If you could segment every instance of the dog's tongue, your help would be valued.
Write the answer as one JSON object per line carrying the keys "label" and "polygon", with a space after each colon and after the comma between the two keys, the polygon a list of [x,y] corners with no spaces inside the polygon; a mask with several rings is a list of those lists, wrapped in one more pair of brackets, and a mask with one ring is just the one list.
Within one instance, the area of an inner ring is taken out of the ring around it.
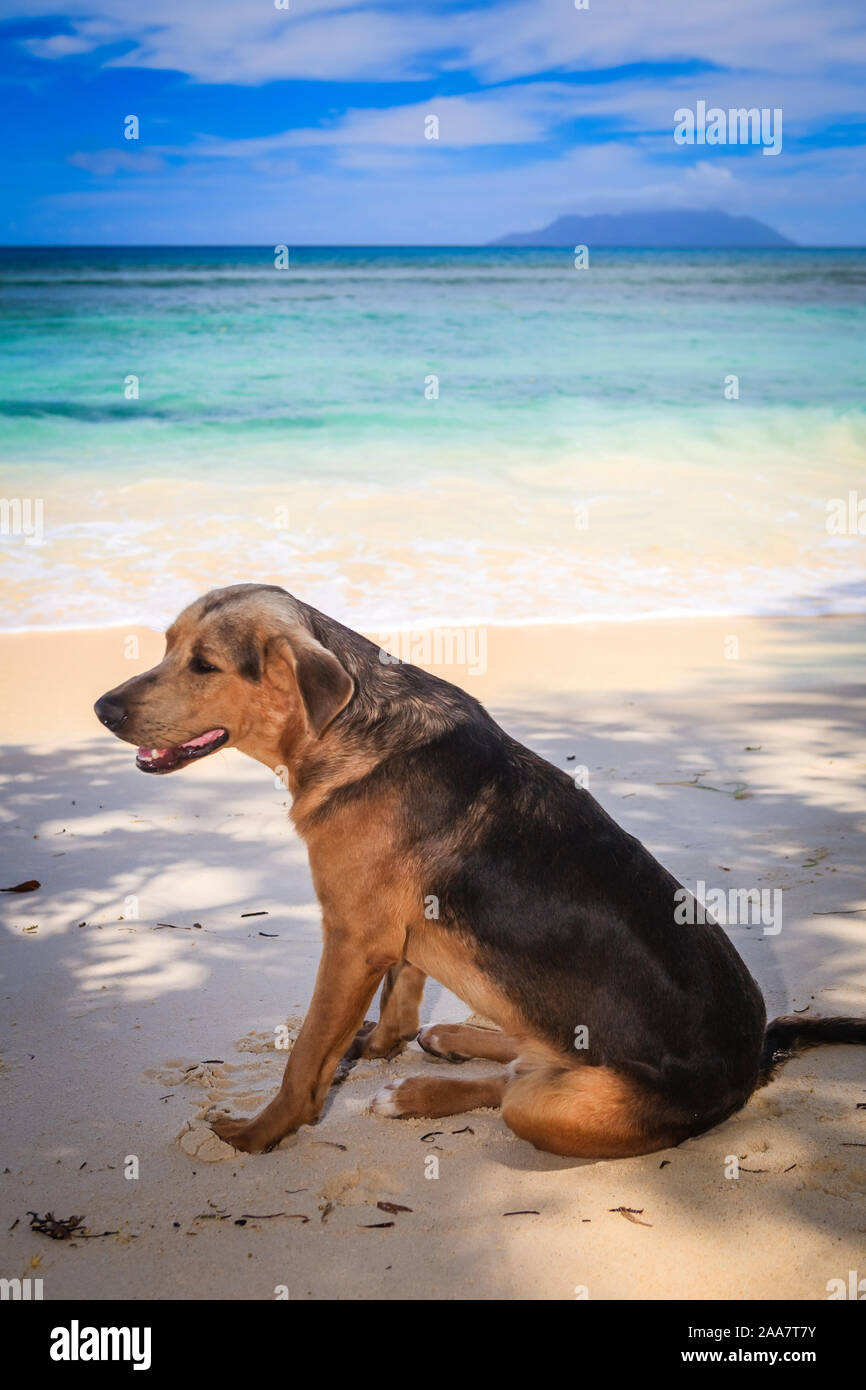
{"label": "dog's tongue", "polygon": [[186,748],[192,748],[204,746],[214,741],[224,733],[223,729],[219,728],[210,731],[187,742],[179,746]]}
{"label": "dog's tongue", "polygon": [[[224,730],[220,728],[209,731],[180,745],[179,748],[190,749],[206,746],[222,736]],[[139,757],[143,760],[150,762],[158,761],[167,755],[172,750],[168,748],[156,748],[141,746],[138,750]]]}

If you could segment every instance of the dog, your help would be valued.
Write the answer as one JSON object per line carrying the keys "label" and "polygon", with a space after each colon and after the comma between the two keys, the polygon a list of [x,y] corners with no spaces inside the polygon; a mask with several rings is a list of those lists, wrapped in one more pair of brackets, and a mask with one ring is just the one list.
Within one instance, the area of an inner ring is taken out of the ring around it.
{"label": "dog", "polygon": [[[470,694],[420,669],[388,658],[372,642],[271,584],[240,584],[212,591],[188,607],[167,630],[164,660],[99,698],[95,715],[117,738],[138,746],[137,767],[150,774],[168,774],[230,745],[285,776],[293,801],[291,819],[305,843],[322,914],[323,948],[311,1005],[287,1062],[279,1093],[255,1118],[215,1118],[213,1130],[238,1150],[261,1153],[318,1116],[341,1058],[393,1056],[414,1036],[428,1053],[454,1061],[480,1057],[505,1065],[484,1079],[414,1076],[385,1085],[371,1107],[382,1116],[436,1117],[496,1106],[513,1132],[543,1151],[590,1159],[620,1158],[662,1150],[710,1129],[736,1112],[795,1049],[823,1042],[866,1043],[866,1018],[779,1018],[768,1025],[761,991],[723,931],[712,919],[677,926],[673,908],[684,892],[669,872],[567,775],[512,739]],[[498,1026],[436,1025],[419,1030],[419,1007],[429,974]],[[381,982],[379,1022],[364,1026],[365,1014]]]}

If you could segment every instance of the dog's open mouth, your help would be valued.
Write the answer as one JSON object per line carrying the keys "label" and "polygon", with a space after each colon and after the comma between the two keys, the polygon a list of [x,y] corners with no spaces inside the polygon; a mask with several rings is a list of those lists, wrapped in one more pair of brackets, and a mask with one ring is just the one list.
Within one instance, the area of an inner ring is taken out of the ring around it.
{"label": "dog's open mouth", "polygon": [[229,736],[228,731],[218,727],[181,744],[164,748],[139,747],[136,758],[136,766],[143,771],[153,773],[167,773],[189,762],[209,755],[225,744]]}

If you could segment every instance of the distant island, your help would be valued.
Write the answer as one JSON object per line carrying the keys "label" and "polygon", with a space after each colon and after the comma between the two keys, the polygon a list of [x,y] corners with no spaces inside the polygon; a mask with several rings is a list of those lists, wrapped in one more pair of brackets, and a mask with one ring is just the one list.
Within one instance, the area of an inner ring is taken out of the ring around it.
{"label": "distant island", "polygon": [[576,214],[561,216],[544,229],[507,235],[487,244],[500,247],[570,247],[575,245],[642,248],[676,248],[791,247],[797,245],[761,221],[748,217],[734,217],[722,211],[671,210],[588,215]]}

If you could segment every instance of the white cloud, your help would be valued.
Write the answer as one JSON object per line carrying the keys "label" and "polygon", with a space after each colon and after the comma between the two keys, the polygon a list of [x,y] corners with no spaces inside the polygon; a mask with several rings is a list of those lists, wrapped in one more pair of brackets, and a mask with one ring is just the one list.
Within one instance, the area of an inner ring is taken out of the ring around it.
{"label": "white cloud", "polygon": [[866,55],[862,8],[855,0],[838,0],[831,4],[817,4],[810,0],[724,0],[704,0],[687,5],[678,0],[621,0],[614,4],[600,3],[580,12],[563,0],[515,0],[511,3],[469,13],[462,19],[463,49],[472,67],[487,81],[500,81],[541,71],[600,68],[640,62],[697,59],[723,66],[787,74],[798,71],[820,71],[835,62],[855,67]]}
{"label": "white cloud", "polygon": [[[406,5],[403,0],[290,0],[290,10],[277,12],[267,0],[209,0],[204,6],[185,0],[150,0],[140,7],[125,0],[70,0],[63,10],[79,44],[129,42],[130,53],[112,60],[114,64],[183,71],[199,82],[259,83],[286,78],[390,80],[428,75],[442,69],[469,69],[489,83],[545,72],[589,70],[632,63],[695,59],[727,67],[784,75],[846,68],[853,76],[866,58],[866,32],[859,0],[835,0],[831,5],[802,0],[706,0],[688,5],[679,0],[618,0],[577,11],[568,0],[515,0],[465,9],[442,0]],[[57,15],[57,0],[6,0],[6,18]],[[30,42],[31,50],[48,59],[85,50],[68,47],[68,35]]]}
{"label": "white cloud", "polygon": [[[425,55],[437,52],[443,41],[442,11],[408,12],[392,0],[358,4],[350,0],[290,0],[290,10],[276,10],[270,0],[209,0],[204,6],[185,0],[149,0],[144,6],[130,5],[127,0],[73,0],[64,7],[65,18],[82,45],[130,43],[129,52],[109,59],[107,65],[176,70],[187,73],[197,82],[251,84],[289,78],[384,81],[423,76],[429,69]],[[56,0],[7,0],[7,18],[57,14]],[[45,58],[63,57],[67,36],[59,35],[29,44],[32,51]],[[67,53],[85,50],[68,48]]]}
{"label": "white cloud", "polygon": [[[144,7],[121,0],[69,0],[64,10],[71,33],[24,41],[32,54],[54,63],[108,43],[129,45],[111,64],[179,70],[195,81],[254,85],[283,78],[386,81],[468,70],[489,86],[485,90],[378,109],[355,109],[251,139],[227,139],[203,132],[185,146],[80,152],[69,161],[97,179],[129,174],[113,188],[70,195],[128,214],[145,239],[170,226],[182,240],[344,241],[346,226],[357,241],[479,241],[509,231],[542,226],[560,213],[660,206],[721,207],[761,217],[799,239],[800,225],[832,231],[845,220],[863,236],[862,150],[798,149],[794,137],[863,116],[866,93],[856,67],[866,56],[861,0],[764,0],[756,7],[753,0],[591,0],[590,10],[575,10],[570,0],[506,0],[467,11],[446,0],[290,0],[290,11],[275,11],[270,0],[152,0]],[[674,110],[701,99],[710,105],[783,107],[785,143],[779,160],[677,149],[672,140]],[[611,82],[565,80],[596,68],[694,58],[718,65],[712,72],[666,79],[629,73]],[[6,17],[57,15],[56,0],[5,0]],[[439,116],[439,141],[424,140],[424,117]],[[41,205],[46,223],[69,203],[46,198]]]}
{"label": "white cloud", "polygon": [[[194,148],[194,154],[219,158],[254,157],[281,149],[323,146],[350,147],[466,149],[473,147],[532,144],[546,139],[552,129],[568,119],[579,102],[571,89],[540,84],[530,87],[509,88],[465,96],[434,98],[425,102],[379,110],[350,110],[329,125],[291,129],[269,136],[229,140],[214,138],[201,139]],[[438,138],[429,140],[425,134],[426,122],[431,115],[438,121]]]}
{"label": "white cloud", "polygon": [[133,151],[121,148],[117,149],[107,149],[73,153],[68,158],[68,163],[100,177],[109,177],[120,172],[139,174],[156,172],[164,167],[164,160],[154,151]]}
{"label": "white cloud", "polygon": [[614,212],[657,207],[722,208],[757,217],[797,240],[852,242],[866,231],[866,209],[859,172],[863,149],[799,153],[787,159],[658,159],[653,148],[637,143],[582,144],[558,155],[539,156],[528,148],[520,169],[468,167],[457,154],[431,160],[401,148],[384,151],[384,164],[258,174],[245,161],[223,163],[200,159],[180,171],[169,169],[108,189],[70,194],[43,200],[42,213],[46,240],[59,230],[74,237],[79,212],[86,228],[94,211],[104,207],[117,225],[120,239],[275,244],[362,242],[381,243],[477,243],[505,233],[540,228],[564,212]]}
{"label": "white cloud", "polygon": [[[703,99],[708,107],[779,106],[784,110],[783,130],[789,137],[809,130],[830,102],[833,116],[866,112],[866,88],[837,83],[829,93],[816,78],[793,78],[784,90],[743,76],[715,73],[699,78],[680,78],[666,82],[631,79],[610,86],[544,82],[495,88],[465,96],[445,97],[379,110],[351,110],[321,126],[298,127],[263,136],[230,139],[203,135],[187,146],[177,146],[168,152],[184,158],[260,159],[282,152],[332,148],[347,166],[382,167],[386,151],[417,151],[432,157],[479,148],[500,146],[518,149],[557,137],[585,141],[588,121],[608,126],[611,138],[621,133],[651,143],[656,153],[673,153],[674,111]],[[438,118],[438,140],[427,140],[424,125],[431,114]]]}
{"label": "white cloud", "polygon": [[23,41],[23,46],[36,57],[47,59],[60,58],[77,55],[91,51],[97,45],[97,41],[78,35],[59,34],[44,38],[31,38]]}

